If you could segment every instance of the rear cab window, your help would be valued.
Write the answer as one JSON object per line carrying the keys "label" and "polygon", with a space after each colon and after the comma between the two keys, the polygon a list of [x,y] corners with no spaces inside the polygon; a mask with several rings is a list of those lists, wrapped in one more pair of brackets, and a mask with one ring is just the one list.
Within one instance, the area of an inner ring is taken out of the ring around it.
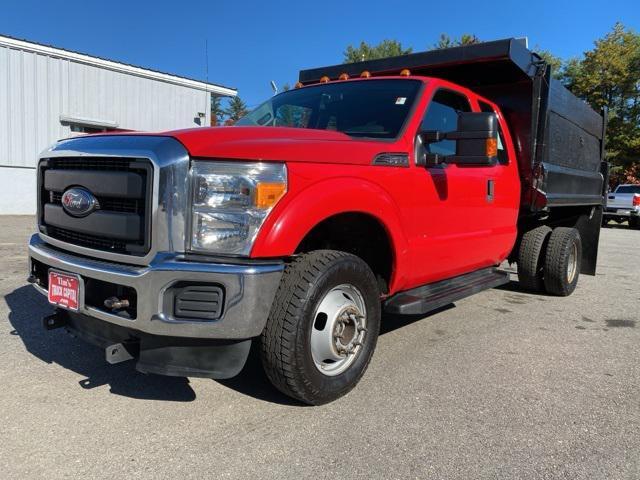
{"label": "rear cab window", "polygon": [[615,191],[615,193],[624,194],[640,194],[640,185],[622,185],[617,187]]}

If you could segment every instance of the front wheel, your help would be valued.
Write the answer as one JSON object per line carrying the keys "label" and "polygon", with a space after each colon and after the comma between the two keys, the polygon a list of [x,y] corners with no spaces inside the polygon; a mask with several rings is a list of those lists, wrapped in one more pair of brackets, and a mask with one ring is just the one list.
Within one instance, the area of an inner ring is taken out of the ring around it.
{"label": "front wheel", "polygon": [[379,292],[375,276],[366,263],[356,256],[343,252],[328,250],[318,250],[300,256],[286,267],[264,330],[261,336],[261,357],[265,372],[275,387],[286,394],[308,404],[318,405],[330,402],[344,395],[356,385],[368,366],[377,342],[381,316]]}

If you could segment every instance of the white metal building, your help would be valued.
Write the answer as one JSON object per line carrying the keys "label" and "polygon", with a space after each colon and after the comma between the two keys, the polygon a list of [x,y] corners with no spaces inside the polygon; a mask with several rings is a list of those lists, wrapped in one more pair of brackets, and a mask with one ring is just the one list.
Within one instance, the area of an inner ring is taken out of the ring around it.
{"label": "white metal building", "polygon": [[159,131],[210,125],[210,96],[235,96],[237,92],[233,89],[74,52],[0,35],[0,214],[34,214],[36,206],[35,171],[38,153],[57,140],[79,134],[113,130]]}

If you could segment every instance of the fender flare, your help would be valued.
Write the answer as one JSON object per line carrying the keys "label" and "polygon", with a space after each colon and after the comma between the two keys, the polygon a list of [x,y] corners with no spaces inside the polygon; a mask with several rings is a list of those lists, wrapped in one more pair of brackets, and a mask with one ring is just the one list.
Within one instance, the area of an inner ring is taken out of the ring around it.
{"label": "fender flare", "polygon": [[392,250],[393,264],[390,291],[395,291],[403,283],[408,259],[408,245],[398,209],[391,197],[382,187],[369,181],[353,177],[339,177],[318,182],[298,192],[292,191],[280,202],[267,218],[254,243],[250,256],[256,258],[292,256],[305,237],[316,225],[333,216],[345,213],[360,213],[367,214],[376,219],[386,231]]}

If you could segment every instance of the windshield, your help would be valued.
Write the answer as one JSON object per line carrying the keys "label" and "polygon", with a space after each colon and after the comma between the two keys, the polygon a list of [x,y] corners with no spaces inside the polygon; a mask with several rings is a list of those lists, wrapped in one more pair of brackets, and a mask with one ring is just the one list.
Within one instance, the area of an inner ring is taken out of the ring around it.
{"label": "windshield", "polygon": [[331,83],[287,91],[273,97],[239,120],[235,125],[256,126],[276,126],[339,131],[354,137],[385,138],[397,138],[407,118],[421,85],[419,80],[386,79]]}
{"label": "windshield", "polygon": [[619,186],[615,192],[615,193],[626,194],[640,194],[640,185],[622,185],[624,186]]}

